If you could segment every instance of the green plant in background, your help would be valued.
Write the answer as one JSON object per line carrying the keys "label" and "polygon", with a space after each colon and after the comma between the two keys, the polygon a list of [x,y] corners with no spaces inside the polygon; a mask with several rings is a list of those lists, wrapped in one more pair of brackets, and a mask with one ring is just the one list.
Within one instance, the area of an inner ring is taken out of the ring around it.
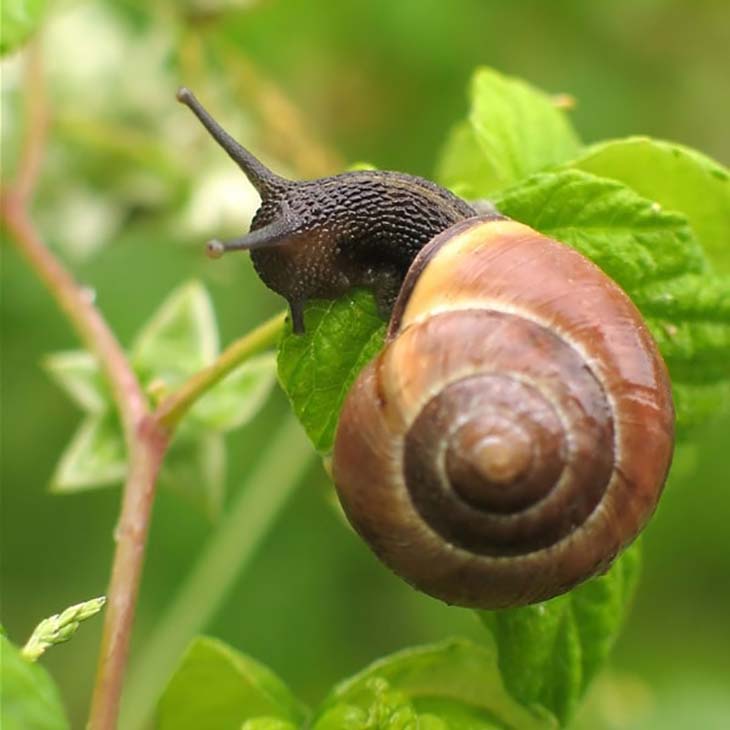
{"label": "green plant in background", "polygon": [[[221,435],[255,416],[273,381],[274,361],[268,350],[278,341],[278,377],[317,452],[327,458],[346,388],[380,345],[385,329],[369,293],[357,290],[335,302],[313,302],[306,308],[306,335],[294,336],[279,315],[219,353],[216,321],[205,289],[195,281],[175,289],[124,352],[83,290],[72,281],[39,239],[28,210],[37,175],[36,152],[43,142],[44,122],[36,76],[28,80],[27,143],[14,184],[4,187],[2,213],[7,229],[77,328],[88,350],[48,355],[45,367],[87,415],[59,463],[53,485],[62,492],[127,481],[91,723],[92,729],[114,727],[155,483],[165,481],[199,501],[212,517],[221,512],[226,454]],[[242,563],[306,465],[308,450],[291,424],[286,423],[252,472],[252,484],[263,484],[259,494],[244,493],[222,518],[214,540],[194,570],[140,663],[140,677],[130,675],[129,727],[141,726],[158,697],[156,727],[270,730],[311,727],[316,730],[557,728],[569,724],[590,682],[607,657],[620,630],[636,584],[641,546],[631,547],[606,574],[542,605],[477,614],[485,630],[479,641],[459,639],[408,649],[381,659],[357,675],[338,684],[317,708],[307,708],[269,669],[215,639],[195,638],[170,678],[171,663],[215,609],[238,567],[226,560],[247,538]],[[671,371],[680,436],[691,441],[693,428],[730,405],[730,176],[725,168],[688,148],[643,137],[583,147],[559,103],[527,84],[484,68],[474,75],[469,115],[448,137],[437,173],[438,180],[468,198],[489,196],[503,213],[576,248],[614,278],[639,306]],[[11,727],[63,728],[68,726],[52,679],[3,638],[3,718]],[[27,37],[26,29],[14,36],[4,33],[3,49]]]}
{"label": "green plant in background", "polygon": [[21,651],[22,656],[29,661],[35,661],[51,646],[70,640],[77,630],[80,623],[92,617],[101,611],[106,599],[102,596],[67,608],[61,614],[57,614],[45,619],[37,626]]}
{"label": "green plant in background", "polygon": [[1,693],[3,726],[14,728],[64,728],[68,727],[62,702],[58,691],[51,677],[43,668],[35,663],[49,647],[71,640],[82,622],[88,620],[101,611],[105,603],[105,597],[99,597],[67,608],[61,613],[48,617],[39,623],[22,649],[15,647],[4,634],[0,635],[2,670],[0,677],[2,681]]}
{"label": "green plant in background", "polygon": [[[222,434],[245,424],[260,408],[274,383],[275,361],[271,355],[263,354],[250,359],[209,390],[196,402],[179,430],[160,477],[161,481],[197,502],[213,520],[219,515],[224,496],[226,454]],[[123,436],[114,412],[113,402],[94,357],[86,351],[51,353],[44,363],[49,374],[87,415],[60,460],[51,484],[52,491],[61,492],[121,483],[127,472]],[[197,281],[182,285],[169,296],[136,337],[129,351],[130,361],[149,398],[158,404],[174,389],[215,361],[219,354],[217,324],[208,294]]]}

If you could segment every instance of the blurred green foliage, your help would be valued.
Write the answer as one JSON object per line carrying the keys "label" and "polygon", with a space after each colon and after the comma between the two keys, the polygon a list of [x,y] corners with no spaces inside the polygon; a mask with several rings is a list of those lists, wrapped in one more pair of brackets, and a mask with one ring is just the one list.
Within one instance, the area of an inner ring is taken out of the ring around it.
{"label": "blurred green foliage", "polygon": [[[196,639],[186,651],[160,702],[157,721],[159,730],[192,730],[203,727],[224,730],[237,724],[236,718],[246,713],[256,716],[274,716],[298,726],[306,719],[306,713],[282,682],[265,667],[216,640],[202,637]],[[215,687],[214,691],[200,692],[201,686]]]}
{"label": "blurred green foliage", "polygon": [[[53,112],[51,141],[34,210],[44,236],[89,287],[125,345],[180,282],[200,278],[211,292],[224,344],[282,306],[258,281],[245,256],[212,265],[201,254],[205,237],[243,232],[258,202],[250,187],[173,100],[178,83],[189,84],[229,128],[277,169],[301,177],[337,170],[356,160],[430,176],[448,131],[466,112],[466,86],[474,66],[487,64],[578,100],[572,118],[586,142],[641,132],[695,147],[726,164],[730,161],[728,60],[730,9],[725,0],[502,1],[492,0],[375,0],[334,3],[323,0],[188,0],[184,2],[50,2],[41,39]],[[582,715],[586,730],[720,728],[730,714],[730,639],[726,626],[730,609],[730,480],[727,459],[730,418],[708,424],[678,451],[666,494],[644,539],[645,561],[636,603],[609,670],[598,682]],[[272,667],[306,700],[318,700],[333,683],[378,656],[410,644],[457,634],[478,637],[481,630],[472,615],[417,594],[381,567],[330,507],[327,476],[314,468],[207,630]],[[77,348],[73,334],[40,285],[12,250],[2,248],[2,477],[3,623],[18,644],[41,617],[106,589],[120,492],[110,489],[59,497],[46,493],[58,458],[82,417],[39,366],[48,352]],[[144,646],[157,619],[213,529],[206,515],[164,489],[156,507],[133,650]],[[46,664],[60,685],[74,727],[80,727],[86,714],[100,629],[98,620],[49,655]],[[277,392],[254,424],[229,435],[228,493],[234,493],[288,404]],[[2,60],[3,181],[14,168],[21,132],[22,55]]]}

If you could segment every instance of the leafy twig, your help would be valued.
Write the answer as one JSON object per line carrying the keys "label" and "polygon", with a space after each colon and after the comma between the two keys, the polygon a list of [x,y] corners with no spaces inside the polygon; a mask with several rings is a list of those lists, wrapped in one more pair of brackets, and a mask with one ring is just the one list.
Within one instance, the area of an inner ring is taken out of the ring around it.
{"label": "leafy twig", "polygon": [[26,201],[16,187],[3,192],[1,200],[2,216],[14,242],[65,313],[86,346],[97,358],[111,386],[115,402],[119,410],[128,448],[136,441],[135,433],[138,422],[146,410],[145,400],[140,387],[121,347],[101,315],[91,301],[85,289],[78,285],[58,260],[44,245],[27,212]]}
{"label": "leafy twig", "polygon": [[26,73],[26,82],[29,88],[35,88],[37,93],[25,95],[25,108],[26,128],[21,154],[18,173],[14,189],[19,201],[24,204],[30,201],[36,185],[41,167],[49,123],[48,108],[46,102],[44,81],[40,48],[36,42],[29,46]]}
{"label": "leafy twig", "polygon": [[60,262],[44,245],[28,213],[33,197],[45,150],[49,115],[46,101],[45,88],[38,47],[34,45],[29,50],[26,82],[25,107],[26,129],[16,179],[0,196],[0,213],[14,241],[66,315],[87,347],[98,359],[112,387],[114,398],[120,413],[128,447],[135,439],[134,432],[137,424],[146,409],[143,393],[120,345],[83,288],[76,283]]}
{"label": "leafy twig", "polygon": [[106,601],[106,597],[102,596],[69,607],[59,614],[55,614],[40,622],[21,651],[22,656],[29,661],[36,661],[49,647],[69,640],[75,633],[82,622],[92,617],[101,611]]}
{"label": "leafy twig", "polygon": [[103,630],[97,677],[89,725],[92,730],[111,730],[115,727],[139,584],[157,474],[170,436],[151,416],[141,386],[115,336],[82,287],[77,284],[61,263],[43,243],[28,213],[44,154],[48,116],[42,70],[37,49],[33,49],[30,56],[25,96],[26,112],[26,132],[16,179],[0,196],[0,212],[13,241],[65,313],[86,346],[97,358],[110,384],[121,419],[130,460],[119,523],[115,536],[117,544],[108,594],[108,605]]}
{"label": "leafy twig", "polygon": [[186,412],[200,396],[222,379],[240,364],[254,355],[275,345],[282,331],[286,312],[281,312],[233,343],[220,354],[214,362],[194,375],[160,404],[155,413],[157,420],[167,428],[174,429]]}
{"label": "leafy twig", "polygon": [[116,545],[99,657],[97,675],[88,726],[89,730],[112,730],[116,727],[120,701],[158,473],[175,427],[183,415],[200,396],[237,366],[254,354],[274,344],[282,329],[284,313],[276,316],[226,349],[213,364],[193,377],[161,404],[158,412],[152,413],[139,382],[124,351],[107,323],[86,293],[56,257],[43,243],[29,213],[45,150],[48,116],[40,58],[37,49],[30,53],[25,90],[26,131],[18,170],[14,181],[0,192],[0,217],[5,224],[12,240],[64,312],[86,346],[96,356],[109,383],[120,415],[129,456],[129,471],[125,482],[120,517],[115,535]]}

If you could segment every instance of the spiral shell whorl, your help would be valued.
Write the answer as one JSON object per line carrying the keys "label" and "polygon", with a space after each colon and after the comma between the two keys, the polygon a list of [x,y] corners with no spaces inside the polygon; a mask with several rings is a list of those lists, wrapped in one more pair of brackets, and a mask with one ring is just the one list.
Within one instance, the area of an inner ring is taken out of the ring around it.
{"label": "spiral shell whorl", "polygon": [[[671,457],[672,409],[664,367],[642,322],[626,295],[594,266],[574,252],[512,221],[467,221],[436,238],[415,262],[396,308],[386,349],[360,375],[343,408],[335,444],[334,476],[347,516],[385,563],[416,587],[451,603],[489,608],[533,602],[556,595],[604,568],[636,534],[655,506]],[[626,454],[639,438],[649,461],[634,466]],[[535,284],[556,282],[560,283],[549,302],[537,297]]]}

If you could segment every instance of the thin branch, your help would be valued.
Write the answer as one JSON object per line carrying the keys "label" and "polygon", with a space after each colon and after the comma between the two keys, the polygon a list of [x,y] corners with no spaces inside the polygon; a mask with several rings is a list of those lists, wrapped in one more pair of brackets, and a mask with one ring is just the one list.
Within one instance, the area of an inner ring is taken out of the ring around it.
{"label": "thin branch", "polygon": [[279,314],[226,349],[215,363],[189,380],[182,388],[163,402],[156,413],[151,413],[140,384],[123,350],[110,328],[85,291],[44,244],[28,213],[37,182],[44,154],[48,119],[40,59],[35,50],[29,60],[27,83],[25,88],[26,132],[15,182],[0,192],[0,217],[6,224],[10,237],[54,298],[86,346],[96,357],[110,385],[120,416],[128,451],[129,469],[124,489],[118,527],[115,533],[116,547],[112,569],[95,686],[88,726],[89,730],[115,730],[134,618],[157,479],[174,427],[197,398],[248,357],[274,344],[281,332],[285,315]]}
{"label": "thin branch", "polygon": [[87,294],[42,241],[28,214],[44,155],[48,119],[40,59],[34,49],[29,59],[27,82],[25,88],[26,132],[15,182],[0,194],[0,215],[6,224],[10,237],[54,298],[86,346],[96,357],[109,382],[121,419],[129,456],[129,471],[124,490],[118,529],[115,536],[117,542],[110,584],[99,659],[99,665],[89,725],[90,730],[115,730],[121,691],[127,659],[157,475],[169,440],[169,434],[152,418],[140,385],[121,347],[108,325]]}
{"label": "thin branch", "polygon": [[212,364],[196,373],[176,391],[169,396],[158,406],[155,415],[160,424],[172,430],[195,402],[207,391],[243,362],[254,355],[274,346],[280,337],[287,312],[281,312],[234,342],[220,354]]}
{"label": "thin branch", "polygon": [[121,347],[100,313],[92,303],[87,293],[78,285],[50,251],[44,246],[15,193],[9,190],[2,196],[2,215],[14,242],[43,282],[71,323],[84,344],[97,358],[111,386],[114,399],[120,414],[128,450],[133,452],[137,425],[147,409],[143,393]]}
{"label": "thin branch", "polygon": [[89,730],[112,730],[116,729],[122,690],[144,559],[147,537],[158,475],[169,441],[169,434],[163,430],[152,416],[147,415],[139,426],[138,445],[132,457],[124,493],[119,523],[115,536],[117,543],[108,593],[108,602],[99,655],[97,675],[88,724]]}
{"label": "thin branch", "polygon": [[314,453],[299,424],[292,415],[287,415],[280,427],[273,432],[265,449],[238,489],[235,498],[214,533],[198,555],[195,562],[170,604],[141,645],[139,653],[133,660],[121,712],[122,726],[129,730],[139,730],[145,726],[165,685],[191,638],[205,627],[220,608],[238,577],[254,555],[313,459]]}
{"label": "thin branch", "polygon": [[147,411],[146,402],[141,388],[118,341],[84,289],[76,283],[60,262],[43,243],[28,214],[45,151],[48,116],[42,67],[37,46],[33,46],[29,56],[26,81],[25,104],[26,131],[15,181],[0,196],[0,215],[6,224],[12,240],[31,265],[66,315],[85,345],[97,358],[111,386],[115,402],[120,413],[127,445],[131,453],[136,437],[136,426]]}
{"label": "thin branch", "polygon": [[24,101],[25,132],[17,177],[14,187],[16,194],[23,206],[29,202],[35,189],[40,172],[44,155],[49,124],[49,115],[46,97],[40,46],[37,41],[29,45],[26,70],[26,87],[33,91],[25,94]]}

